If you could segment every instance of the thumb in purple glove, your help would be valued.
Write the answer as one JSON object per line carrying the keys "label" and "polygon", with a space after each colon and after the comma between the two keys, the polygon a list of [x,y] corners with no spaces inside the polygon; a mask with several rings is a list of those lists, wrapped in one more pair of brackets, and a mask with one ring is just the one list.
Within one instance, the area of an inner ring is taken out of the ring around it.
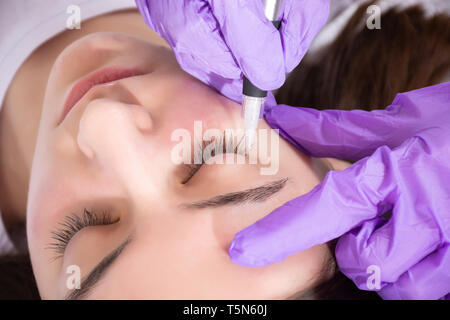
{"label": "thumb in purple glove", "polygon": [[148,25],[167,41],[174,51],[177,59],[183,69],[205,83],[215,88],[226,96],[241,103],[242,89],[242,73],[254,84],[264,90],[272,90],[280,87],[284,82],[286,73],[292,71],[300,62],[314,38],[327,20],[329,11],[329,0],[283,0],[281,29],[278,31],[264,15],[263,0],[224,0],[220,1],[204,0],[187,0],[171,1],[149,0],[136,0],[137,6]]}
{"label": "thumb in purple glove", "polygon": [[[336,249],[336,258],[341,271],[354,281],[360,289],[367,289],[367,267],[376,266],[380,271],[380,295],[387,299],[439,299],[450,292],[450,183],[450,119],[448,111],[450,107],[450,83],[438,85],[398,95],[391,106],[386,109],[369,112],[359,111],[321,111],[281,106],[266,109],[266,119],[275,128],[280,129],[281,134],[292,142],[303,147],[313,156],[334,157],[354,160],[365,157],[342,172],[330,171],[324,181],[309,193],[290,201],[256,223],[237,233],[229,249],[230,257],[235,263],[247,266],[261,266],[280,261],[294,253],[341,236]],[[383,220],[380,216],[390,210],[394,211],[389,221]]]}

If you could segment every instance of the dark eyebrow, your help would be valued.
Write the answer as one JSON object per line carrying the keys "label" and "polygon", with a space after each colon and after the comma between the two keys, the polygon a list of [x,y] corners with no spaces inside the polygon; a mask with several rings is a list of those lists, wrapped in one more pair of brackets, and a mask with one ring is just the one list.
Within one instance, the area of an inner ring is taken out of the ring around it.
{"label": "dark eyebrow", "polygon": [[202,209],[212,207],[217,207],[229,205],[234,205],[251,202],[262,202],[266,200],[273,195],[281,190],[285,185],[289,178],[285,178],[276,181],[270,182],[264,185],[254,188],[241,191],[223,194],[206,200],[202,200],[194,202],[180,205],[184,208],[191,209]]}
{"label": "dark eyebrow", "polygon": [[77,300],[86,297],[89,293],[102,278],[106,272],[109,267],[110,267],[123,251],[126,246],[130,243],[130,237],[121,244],[109,254],[105,257],[102,260],[88,275],[85,279],[83,279],[80,285],[80,289],[76,289],[71,291],[70,293],[66,295],[65,300]]}
{"label": "dark eyebrow", "polygon": [[[182,207],[190,209],[201,209],[211,207],[217,207],[229,205],[233,205],[250,202],[263,202],[282,189],[288,180],[288,178],[273,181],[258,187],[236,192],[228,193],[210,198],[212,199],[203,200],[186,204],[182,204]],[[89,274],[80,284],[80,289],[72,290],[70,293],[66,295],[65,300],[74,300],[81,299],[87,296],[89,293],[101,279],[109,268],[119,256],[130,242],[130,237],[104,258]]]}

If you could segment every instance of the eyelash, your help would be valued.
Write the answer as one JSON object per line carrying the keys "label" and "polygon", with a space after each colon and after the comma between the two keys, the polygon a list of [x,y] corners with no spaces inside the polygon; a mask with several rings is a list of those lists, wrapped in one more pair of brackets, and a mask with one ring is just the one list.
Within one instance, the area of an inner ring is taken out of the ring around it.
{"label": "eyelash", "polygon": [[[49,244],[47,248],[52,250],[57,253],[55,260],[63,256],[67,246],[70,241],[78,232],[87,227],[94,226],[116,224],[120,219],[118,218],[113,220],[109,211],[103,211],[101,215],[94,211],[90,211],[85,208],[81,217],[73,213],[65,217],[59,228],[51,232],[52,236],[51,237],[54,241]],[[202,154],[203,156],[203,150],[215,142],[214,140],[210,142],[202,141],[200,148],[202,163],[198,164],[186,164],[185,166],[188,172],[187,177],[182,181],[182,185],[188,182],[204,164]],[[233,153],[238,154],[239,152],[239,147],[243,139],[242,139],[235,145],[233,135],[224,134],[221,143],[222,148],[218,154],[223,154],[230,150],[230,143],[233,148]],[[211,153],[211,158],[216,156],[216,148],[214,148]]]}
{"label": "eyelash", "polygon": [[88,210],[85,208],[81,217],[73,213],[65,217],[59,228],[51,232],[52,236],[51,237],[54,241],[49,244],[47,248],[53,250],[57,253],[56,259],[62,257],[68,244],[75,234],[87,227],[94,226],[116,224],[120,219],[113,219],[111,213],[108,211],[104,211],[100,213]]}
{"label": "eyelash", "polygon": [[[210,142],[204,141],[203,140],[199,146],[198,150],[200,150],[198,156],[203,161],[199,164],[184,164],[187,172],[187,176],[183,179],[182,184],[186,184],[197,172],[204,164],[203,159],[203,150],[207,147],[215,143],[215,139]],[[243,136],[238,143],[234,144],[234,138],[233,134],[227,135],[225,131],[222,136],[222,140],[218,145],[223,147],[220,149],[218,154],[223,154],[230,150],[232,145],[234,154],[240,154],[239,148],[243,140]],[[215,152],[218,148],[213,148],[211,153],[211,159],[217,154]],[[210,159],[210,158],[205,160],[206,161]]]}

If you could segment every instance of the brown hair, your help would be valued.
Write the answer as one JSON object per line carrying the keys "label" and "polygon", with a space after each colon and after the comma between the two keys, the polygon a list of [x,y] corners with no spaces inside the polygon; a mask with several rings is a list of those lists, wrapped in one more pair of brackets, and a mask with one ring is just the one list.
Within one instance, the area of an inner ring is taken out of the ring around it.
{"label": "brown hair", "polygon": [[381,29],[369,29],[361,26],[365,21],[367,4],[359,7],[344,29],[331,46],[320,53],[322,58],[313,63],[308,63],[309,55],[307,54],[301,63],[290,75],[286,83],[277,93],[277,103],[320,109],[363,109],[368,110],[383,109],[391,103],[397,93],[409,91],[439,83],[449,71],[450,65],[450,19],[448,15],[439,14],[427,19],[421,7],[416,6],[400,11],[394,8],[383,14],[381,18]]}
{"label": "brown hair", "polygon": [[[421,6],[416,6],[400,11],[394,7],[381,16],[381,30],[364,28],[366,7],[377,1],[373,1],[359,7],[337,39],[321,53],[314,53],[314,60],[307,54],[301,63],[289,76],[284,86],[277,91],[277,103],[319,109],[340,109],[344,110],[359,109],[370,110],[383,109],[391,103],[398,92],[405,92],[439,83],[450,70],[450,17],[442,13],[427,19]],[[330,273],[330,269],[334,269],[336,275],[307,292],[298,293],[296,299],[381,299],[375,292],[359,290],[354,283],[341,273],[334,259],[326,264],[322,274],[326,275]],[[328,244],[333,253],[337,239]]]}
{"label": "brown hair", "polygon": [[19,255],[9,255],[0,257],[0,300],[36,300],[40,299],[31,264],[29,255],[25,254]]}
{"label": "brown hair", "polygon": [[[277,102],[295,106],[312,107],[318,109],[363,109],[368,110],[384,108],[391,103],[396,93],[408,91],[438,83],[450,69],[450,18],[442,14],[427,19],[420,7],[412,7],[402,11],[390,10],[381,16],[382,30],[370,30],[360,26],[364,22],[365,10],[368,4],[364,4],[358,9],[340,35],[317,62],[310,63],[307,55],[300,65],[292,72],[284,86],[277,93]],[[39,295],[33,275],[29,256],[16,256],[0,257],[0,299],[39,299]],[[331,279],[302,294],[300,298],[307,299],[380,299],[376,293],[360,290],[336,268],[336,263],[333,259],[325,265],[324,274],[328,274],[330,270],[336,273]],[[333,253],[336,240],[328,243]]]}

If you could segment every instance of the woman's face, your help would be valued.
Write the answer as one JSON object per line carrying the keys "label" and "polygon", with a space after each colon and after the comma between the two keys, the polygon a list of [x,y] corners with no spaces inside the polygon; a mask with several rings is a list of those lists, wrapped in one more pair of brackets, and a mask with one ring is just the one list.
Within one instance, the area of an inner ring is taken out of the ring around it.
{"label": "woman's face", "polygon": [[[228,255],[228,247],[236,233],[266,215],[285,202],[312,189],[323,177],[324,171],[319,162],[300,153],[283,140],[279,141],[279,168],[275,175],[260,175],[261,164],[228,164],[204,165],[186,182],[189,171],[185,165],[175,163],[171,156],[173,147],[179,143],[170,139],[175,129],[186,129],[194,136],[194,121],[201,121],[203,128],[238,129],[243,127],[238,104],[225,98],[181,70],[170,50],[136,38],[115,33],[97,33],[78,40],[64,50],[55,63],[48,81],[31,175],[27,208],[27,233],[33,268],[41,296],[52,299],[63,298],[70,293],[80,293],[79,298],[172,299],[283,299],[315,285],[330,253],[326,245],[319,245],[294,255],[282,262],[261,268],[250,268],[233,264]],[[267,185],[251,192],[266,192],[262,200],[243,202],[226,200],[201,202],[221,195],[244,191]],[[102,78],[96,77],[97,84],[79,80],[99,70],[106,70]],[[78,269],[82,280],[81,290],[70,290],[75,282]],[[73,224],[74,232],[65,229]],[[70,93],[75,84],[75,94]],[[269,128],[265,122],[261,128]],[[89,226],[84,228],[83,219]]]}

